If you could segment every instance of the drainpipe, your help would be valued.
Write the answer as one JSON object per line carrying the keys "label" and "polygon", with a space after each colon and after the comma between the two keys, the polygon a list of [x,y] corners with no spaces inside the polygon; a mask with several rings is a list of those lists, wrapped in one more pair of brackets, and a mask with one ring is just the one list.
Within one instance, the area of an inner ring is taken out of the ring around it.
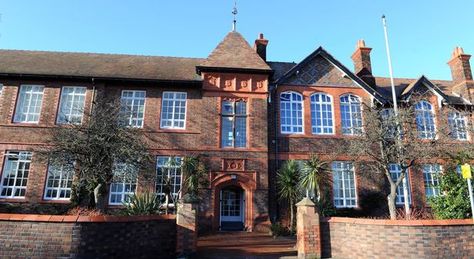
{"label": "drainpipe", "polygon": [[93,106],[95,101],[96,95],[95,81],[94,77],[91,78],[92,88],[92,95],[90,107],[90,111],[88,112],[92,113]]}
{"label": "drainpipe", "polygon": [[[278,110],[276,106],[279,103],[275,101],[278,100],[277,92],[278,84],[275,84],[275,85],[274,89],[272,89],[275,95],[274,102],[273,102],[275,106],[274,107],[274,134],[275,134],[274,138],[275,152],[274,156],[275,160],[275,170],[278,170],[279,166],[278,153],[278,127],[279,123],[278,120]],[[275,222],[278,217],[279,219],[279,210],[278,201],[276,204],[276,209],[273,221]],[[277,192],[276,185],[275,186],[275,191],[274,195],[278,195],[275,193]],[[275,183],[273,184],[276,184],[276,180]],[[276,178],[276,173],[275,176]]]}

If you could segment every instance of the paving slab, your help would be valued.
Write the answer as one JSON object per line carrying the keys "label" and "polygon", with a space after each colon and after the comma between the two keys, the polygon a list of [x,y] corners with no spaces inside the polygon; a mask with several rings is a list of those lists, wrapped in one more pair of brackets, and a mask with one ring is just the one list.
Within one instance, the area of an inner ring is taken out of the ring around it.
{"label": "paving slab", "polygon": [[232,232],[220,232],[199,237],[197,246],[199,247],[195,258],[204,259],[261,259],[268,259],[272,258],[279,259],[290,259],[297,258],[297,253],[295,247],[296,239],[292,237],[280,237],[274,238],[266,233],[244,232]]}

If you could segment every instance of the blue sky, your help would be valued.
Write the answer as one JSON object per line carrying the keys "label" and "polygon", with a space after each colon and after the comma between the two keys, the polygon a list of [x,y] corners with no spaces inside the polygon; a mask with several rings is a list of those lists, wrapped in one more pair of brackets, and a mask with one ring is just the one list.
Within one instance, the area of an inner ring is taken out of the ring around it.
{"label": "blue sky", "polygon": [[[353,68],[350,57],[358,39],[364,39],[369,47],[373,47],[372,60],[374,74],[385,77],[388,73],[381,20],[381,14],[387,15],[395,77],[417,77],[423,74],[433,79],[451,79],[450,70],[446,64],[455,46],[462,46],[466,53],[474,54],[474,1],[468,0],[415,0],[338,0],[326,1],[304,0],[238,0],[238,29],[252,45],[259,32],[263,32],[270,41],[268,48],[268,59],[274,61],[293,61],[298,62],[321,45],[349,68]],[[172,56],[206,57],[231,28],[233,0],[152,0],[16,0],[1,0],[0,5],[1,20],[0,27],[0,48],[15,49],[115,53]]]}

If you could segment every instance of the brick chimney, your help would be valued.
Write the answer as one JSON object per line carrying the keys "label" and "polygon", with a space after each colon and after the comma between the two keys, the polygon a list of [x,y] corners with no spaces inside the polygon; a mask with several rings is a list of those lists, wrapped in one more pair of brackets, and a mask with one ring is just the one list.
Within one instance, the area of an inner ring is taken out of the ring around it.
{"label": "brick chimney", "polygon": [[264,38],[264,37],[263,33],[259,33],[259,38],[255,40],[254,48],[257,54],[265,61],[266,61],[266,49],[268,44],[268,40]]}
{"label": "brick chimney", "polygon": [[375,86],[375,80],[372,74],[371,62],[370,55],[372,48],[366,47],[365,42],[363,39],[357,41],[356,49],[355,50],[351,57],[354,63],[354,73],[370,85]]}
{"label": "brick chimney", "polygon": [[450,60],[448,63],[451,69],[453,81],[457,83],[468,80],[473,80],[471,68],[469,60],[471,56],[472,55],[464,54],[463,48],[459,47],[455,47]]}

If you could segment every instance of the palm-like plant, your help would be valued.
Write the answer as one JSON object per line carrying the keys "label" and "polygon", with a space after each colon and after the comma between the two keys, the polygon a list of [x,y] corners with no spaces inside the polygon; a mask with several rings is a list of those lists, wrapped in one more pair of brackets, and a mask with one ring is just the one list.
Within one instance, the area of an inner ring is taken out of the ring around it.
{"label": "palm-like plant", "polygon": [[145,192],[136,194],[131,196],[129,202],[124,202],[123,204],[125,207],[125,215],[150,215],[159,213],[160,203],[156,198],[156,194],[145,191]]}
{"label": "palm-like plant", "polygon": [[301,171],[301,180],[300,184],[302,188],[306,190],[306,195],[308,198],[310,190],[312,193],[314,190],[315,199],[319,202],[323,195],[322,188],[328,185],[332,182],[331,173],[328,166],[328,162],[322,161],[316,154],[311,154],[310,159],[304,162]]}
{"label": "palm-like plant", "polygon": [[292,160],[289,160],[284,163],[280,169],[277,174],[277,182],[279,199],[283,200],[287,200],[290,208],[290,230],[293,230],[294,222],[294,207],[296,202],[302,195],[300,185],[300,170],[298,165],[296,161]]}
{"label": "palm-like plant", "polygon": [[188,156],[183,158],[181,166],[181,170],[184,178],[183,181],[184,184],[182,188],[182,193],[190,199],[194,201],[198,200],[199,192],[199,188],[207,184],[207,170],[205,164],[196,156]]}

